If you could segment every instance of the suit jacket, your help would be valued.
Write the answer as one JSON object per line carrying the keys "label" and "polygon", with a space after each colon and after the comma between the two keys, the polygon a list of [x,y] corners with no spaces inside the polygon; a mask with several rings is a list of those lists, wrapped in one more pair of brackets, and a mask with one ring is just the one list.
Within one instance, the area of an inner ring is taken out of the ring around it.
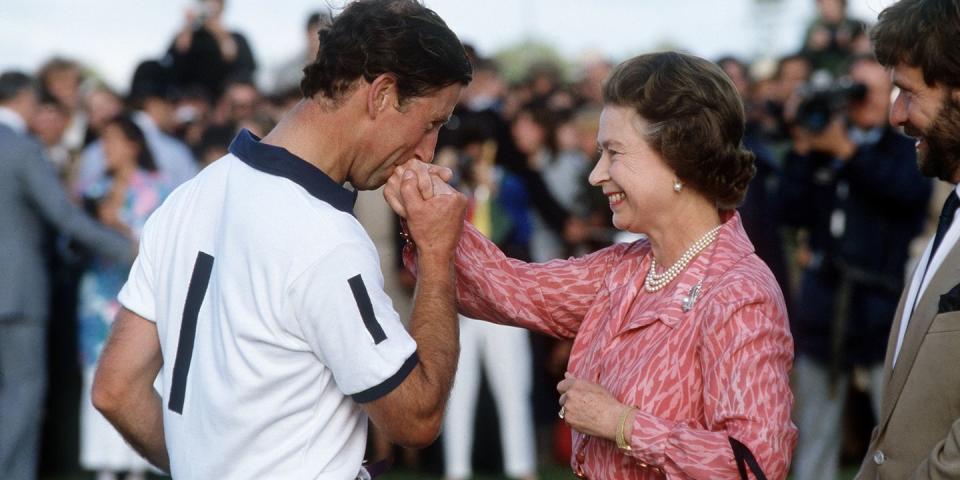
{"label": "suit jacket", "polygon": [[5,125],[0,124],[0,217],[0,319],[17,317],[36,322],[44,321],[48,311],[48,292],[46,238],[49,226],[61,234],[71,237],[99,254],[118,260],[131,262],[136,250],[132,243],[120,234],[101,226],[70,202],[53,167],[46,158],[41,144],[29,136],[19,134]]}
{"label": "suit jacket", "polygon": [[[892,369],[892,361],[900,327],[909,287],[902,294],[890,334],[884,367],[884,393],[879,423],[873,432],[869,448],[858,475],[857,479],[960,479],[960,367],[960,310],[938,313],[942,294],[945,300],[956,299],[960,293],[960,244],[954,244],[921,297],[910,319],[896,365]],[[922,265],[915,270],[914,275],[922,274]]]}

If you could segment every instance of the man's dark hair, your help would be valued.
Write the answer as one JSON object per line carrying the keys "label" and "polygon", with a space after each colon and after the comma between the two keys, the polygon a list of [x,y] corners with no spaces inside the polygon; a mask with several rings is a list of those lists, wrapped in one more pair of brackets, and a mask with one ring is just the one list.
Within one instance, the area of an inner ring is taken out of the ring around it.
{"label": "man's dark hair", "polygon": [[178,97],[179,93],[174,83],[173,74],[170,69],[159,62],[154,60],[147,60],[140,63],[135,70],[131,83],[128,99],[130,106],[135,109],[141,109],[147,99],[157,98],[170,101]]}
{"label": "man's dark hair", "polygon": [[960,87],[960,0],[901,0],[880,12],[877,25],[871,30],[871,37],[878,61],[885,66],[892,67],[900,63],[920,68],[927,84],[931,86],[939,82],[953,88]]}
{"label": "man's dark hair", "polygon": [[440,17],[417,0],[357,0],[335,17],[331,27],[319,32],[320,46],[317,59],[305,68],[301,88],[304,97],[312,97],[318,93],[336,102],[350,89],[352,83],[359,78],[372,82],[378,75],[389,73],[396,76],[399,101],[424,96],[453,84],[468,84],[472,77],[472,69],[460,41]]}
{"label": "man's dark hair", "polygon": [[0,74],[0,103],[7,103],[19,95],[24,89],[32,89],[37,90],[37,85],[34,79],[25,73],[17,71],[9,71]]}
{"label": "man's dark hair", "polygon": [[309,32],[312,28],[328,26],[332,23],[332,14],[328,9],[323,11],[315,11],[308,16],[305,31]]}

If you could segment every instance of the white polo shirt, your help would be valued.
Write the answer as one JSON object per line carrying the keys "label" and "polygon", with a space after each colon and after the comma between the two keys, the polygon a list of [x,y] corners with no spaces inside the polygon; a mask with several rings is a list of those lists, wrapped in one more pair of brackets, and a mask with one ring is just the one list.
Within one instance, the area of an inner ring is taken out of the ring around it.
{"label": "white polo shirt", "polygon": [[353,479],[360,469],[366,442],[366,416],[357,404],[378,399],[398,386],[417,364],[416,345],[402,325],[384,289],[376,248],[351,212],[357,195],[343,188],[318,169],[281,148],[260,143],[257,138],[244,129],[230,146],[230,153],[178,188],[148,220],[141,236],[140,253],[118,298],[125,307],[157,324],[164,362],[161,374],[165,435],[174,479]]}

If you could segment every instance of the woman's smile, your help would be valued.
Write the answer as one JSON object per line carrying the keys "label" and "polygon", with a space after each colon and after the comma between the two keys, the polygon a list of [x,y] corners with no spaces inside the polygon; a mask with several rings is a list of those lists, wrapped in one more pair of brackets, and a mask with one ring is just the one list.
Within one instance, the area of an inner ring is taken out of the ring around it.
{"label": "woman's smile", "polygon": [[608,199],[610,207],[614,207],[623,203],[625,199],[626,195],[622,192],[607,192],[606,195]]}

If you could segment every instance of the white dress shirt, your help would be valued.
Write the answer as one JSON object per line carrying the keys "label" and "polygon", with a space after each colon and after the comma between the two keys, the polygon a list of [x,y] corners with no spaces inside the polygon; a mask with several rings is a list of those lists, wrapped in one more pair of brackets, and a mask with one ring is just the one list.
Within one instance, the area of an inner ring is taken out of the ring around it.
{"label": "white dress shirt", "polygon": [[[925,271],[922,270],[927,264],[931,254],[933,240],[932,237],[918,263],[915,273],[912,278],[908,295],[902,314],[892,365],[895,366],[906,334],[910,319],[916,307],[917,300],[922,296],[935,273],[941,266],[947,254],[960,239],[960,222],[955,221],[954,217],[937,250]],[[960,184],[950,193],[954,195],[960,195]]]}

